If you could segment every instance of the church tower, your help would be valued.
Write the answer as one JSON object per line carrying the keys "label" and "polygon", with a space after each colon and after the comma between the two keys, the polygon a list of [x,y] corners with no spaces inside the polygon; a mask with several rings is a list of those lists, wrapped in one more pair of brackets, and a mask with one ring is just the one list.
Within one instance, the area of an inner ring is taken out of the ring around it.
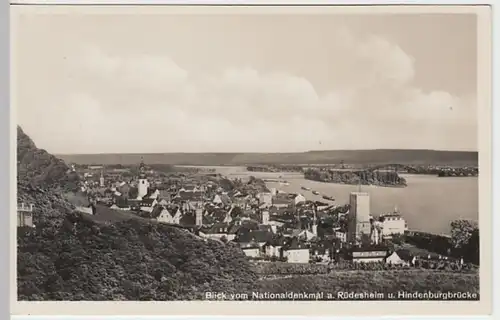
{"label": "church tower", "polygon": [[100,187],[104,187],[105,185],[105,181],[103,173],[103,171],[101,171],[100,182]]}
{"label": "church tower", "polygon": [[138,200],[142,200],[143,197],[147,194],[149,186],[149,183],[147,179],[146,172],[146,168],[143,160],[141,157],[141,161],[139,169],[138,190]]}

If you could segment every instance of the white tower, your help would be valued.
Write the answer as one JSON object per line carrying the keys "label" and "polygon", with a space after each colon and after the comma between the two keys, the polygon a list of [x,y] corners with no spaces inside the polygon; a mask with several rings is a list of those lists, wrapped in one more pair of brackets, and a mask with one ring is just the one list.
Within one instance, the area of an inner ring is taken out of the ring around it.
{"label": "white tower", "polygon": [[143,197],[147,194],[149,186],[149,183],[146,176],[145,167],[144,163],[141,159],[140,169],[139,167],[140,174],[139,172],[138,187],[138,200],[142,200]]}
{"label": "white tower", "polygon": [[371,235],[370,210],[370,198],[368,193],[358,192],[352,192],[350,195],[349,224],[348,231],[348,242],[354,242],[358,240],[362,234]]}
{"label": "white tower", "polygon": [[100,187],[104,187],[105,185],[105,181],[102,170],[101,172],[100,181]]}
{"label": "white tower", "polygon": [[316,236],[317,236],[317,207],[318,206],[314,205],[313,210],[314,214],[313,219],[313,223],[311,228],[311,232]]}

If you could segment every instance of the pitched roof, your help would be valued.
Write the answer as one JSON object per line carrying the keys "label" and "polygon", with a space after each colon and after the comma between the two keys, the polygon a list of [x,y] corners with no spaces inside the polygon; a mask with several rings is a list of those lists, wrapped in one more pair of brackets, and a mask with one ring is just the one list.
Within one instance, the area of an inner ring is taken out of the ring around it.
{"label": "pitched roof", "polygon": [[202,229],[203,232],[207,234],[213,234],[230,233],[228,232],[230,228],[229,224],[225,223],[215,223],[215,224],[210,227],[209,227]]}
{"label": "pitched roof", "polygon": [[307,245],[303,242],[300,241],[297,237],[293,237],[287,241],[283,247],[284,250],[293,250],[308,249]]}
{"label": "pitched roof", "polygon": [[410,251],[405,249],[399,249],[394,252],[401,258],[401,259],[408,262],[412,260],[414,256],[415,255],[412,255]]}
{"label": "pitched roof", "polygon": [[238,235],[237,242],[249,242],[253,241],[258,242],[266,242],[272,240],[273,236],[272,232],[257,230],[252,230],[248,232],[244,232]]}

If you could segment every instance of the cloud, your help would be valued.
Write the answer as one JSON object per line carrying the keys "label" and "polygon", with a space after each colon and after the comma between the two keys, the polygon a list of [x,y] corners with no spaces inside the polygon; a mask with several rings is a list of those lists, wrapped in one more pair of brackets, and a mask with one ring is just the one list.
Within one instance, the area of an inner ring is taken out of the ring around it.
{"label": "cloud", "polygon": [[357,37],[342,28],[328,41],[336,41],[338,48],[337,62],[345,74],[345,83],[320,95],[311,81],[297,75],[260,71],[250,67],[232,66],[217,73],[205,74],[195,72],[181,66],[167,56],[154,54],[129,55],[115,54],[90,46],[82,50],[80,58],[72,60],[68,67],[75,76],[70,86],[74,91],[64,92],[64,107],[53,120],[66,125],[54,127],[58,135],[66,139],[55,152],[140,152],[293,151],[322,149],[385,148],[477,149],[476,105],[474,97],[458,97],[446,92],[425,92],[411,85],[416,72],[414,59],[399,47],[380,36]]}

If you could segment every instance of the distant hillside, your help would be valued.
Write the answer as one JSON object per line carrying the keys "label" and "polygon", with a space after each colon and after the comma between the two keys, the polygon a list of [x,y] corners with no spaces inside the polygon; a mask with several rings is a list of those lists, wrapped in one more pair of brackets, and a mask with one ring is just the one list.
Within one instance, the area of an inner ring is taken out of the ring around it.
{"label": "distant hillside", "polygon": [[17,269],[18,299],[31,301],[48,300],[85,300],[89,301],[108,300],[184,300],[203,299],[205,292],[212,291],[234,293],[243,290],[251,290],[257,279],[242,251],[235,245],[212,240],[205,241],[186,231],[175,227],[135,219],[124,220],[113,224],[97,222],[92,216],[75,212],[73,204],[68,202],[68,188],[68,168],[63,161],[38,148],[22,130],[18,127],[18,200],[35,204],[34,219],[37,228],[17,228]]}
{"label": "distant hillside", "polygon": [[272,164],[337,164],[342,161],[347,164],[366,165],[389,164],[438,165],[478,165],[478,152],[447,151],[425,150],[397,150],[381,149],[379,150],[348,150],[314,151],[299,153],[173,153],[151,154],[94,154],[62,155],[58,156],[67,162],[82,164],[102,164],[106,165],[119,163],[125,165],[138,164],[143,156],[145,163],[154,164],[199,165],[239,165]]}

